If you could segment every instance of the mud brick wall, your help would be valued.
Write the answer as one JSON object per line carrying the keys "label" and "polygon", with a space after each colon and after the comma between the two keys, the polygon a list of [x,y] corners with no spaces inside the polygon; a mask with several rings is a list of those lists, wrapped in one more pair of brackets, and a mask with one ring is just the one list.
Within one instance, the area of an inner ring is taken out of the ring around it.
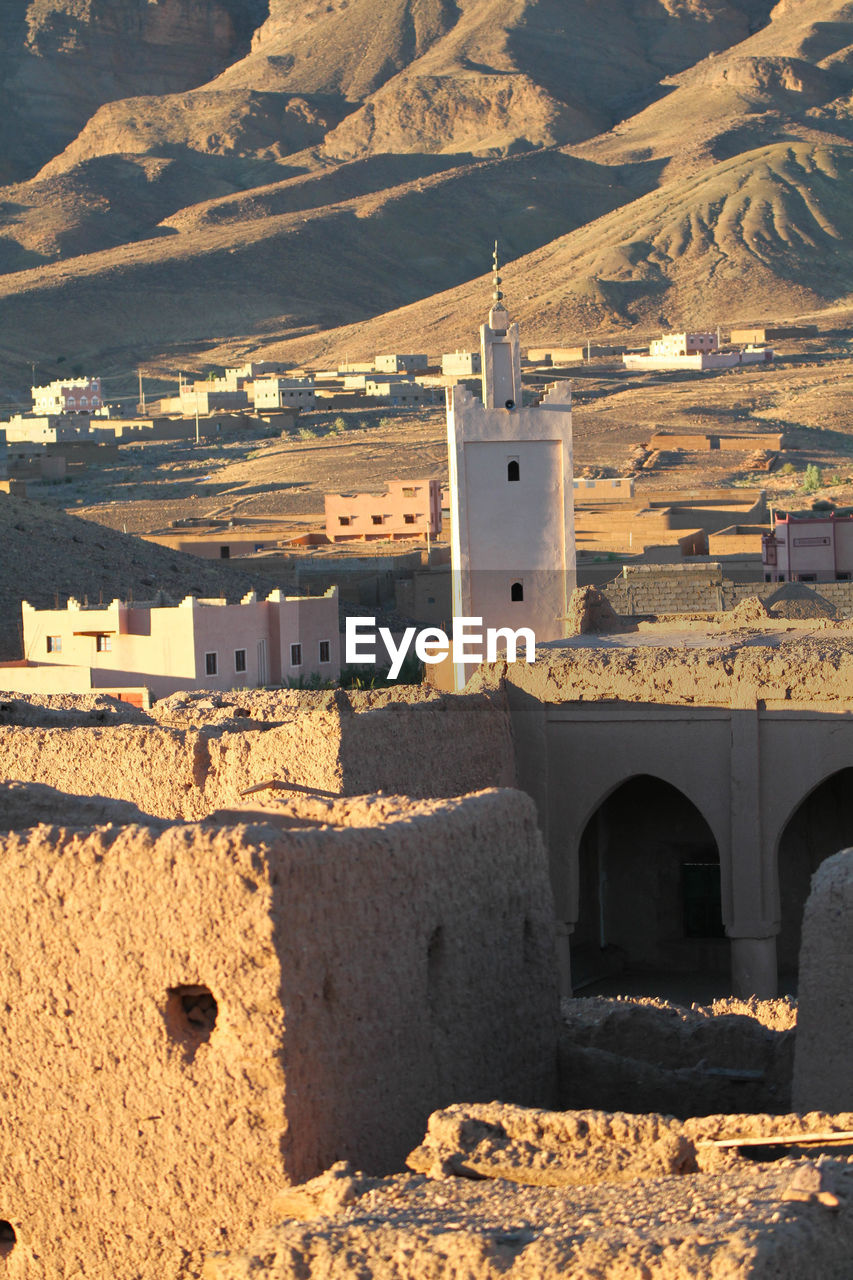
{"label": "mud brick wall", "polygon": [[0,991],[6,1009],[0,1027],[0,1082],[5,1105],[0,1135],[0,1217],[15,1230],[14,1246],[4,1240],[3,1272],[32,1280],[197,1277],[206,1251],[239,1242],[268,1220],[273,1194],[344,1158],[369,1171],[394,1171],[420,1139],[430,1112],[457,1099],[505,1098],[547,1106],[555,1078],[557,1018],[550,894],[544,854],[529,798],[505,789],[449,801],[348,800],[302,810],[299,828],[179,826],[157,831],[138,826],[85,830],[39,827],[0,838]]}
{"label": "mud brick wall", "polygon": [[[155,818],[197,820],[219,807],[236,804],[247,789],[273,779],[342,796],[384,790],[424,797],[459,795],[496,785],[515,785],[514,755],[506,699],[500,692],[454,696],[403,689],[385,692],[319,695],[301,691],[278,701],[265,721],[255,718],[252,693],[238,694],[243,720],[227,716],[229,706],[217,707],[227,718],[205,722],[203,713],[171,717],[171,723],[129,723],[103,726],[18,723],[0,725],[0,782],[37,782],[71,794],[99,796],[131,802]],[[48,807],[41,820],[58,820]]]}

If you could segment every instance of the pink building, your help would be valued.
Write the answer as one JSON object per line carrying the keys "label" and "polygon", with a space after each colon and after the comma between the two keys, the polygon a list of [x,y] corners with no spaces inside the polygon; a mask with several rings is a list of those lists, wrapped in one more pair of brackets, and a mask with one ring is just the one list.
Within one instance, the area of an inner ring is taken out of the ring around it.
{"label": "pink building", "polygon": [[336,681],[340,674],[340,641],[337,588],[333,586],[323,597],[287,597],[275,589],[265,601],[252,592],[238,604],[187,597],[178,605],[113,601],[109,605],[85,606],[72,598],[65,609],[38,610],[23,601],[24,663],[0,664],[0,688],[20,692],[86,692],[92,689],[148,688],[154,697],[192,688],[223,689],[293,683],[313,676]]}
{"label": "pink building", "polygon": [[815,582],[849,581],[853,576],[853,515],[837,516],[834,512],[822,513],[811,512],[800,515],[777,515],[773,531],[762,538],[762,557],[765,581],[776,582],[792,581]]}
{"label": "pink building", "polygon": [[34,412],[48,414],[69,412],[88,413],[99,410],[103,405],[100,378],[80,378],[65,380],[57,380],[44,387],[31,387]]}
{"label": "pink building", "polygon": [[408,540],[434,538],[441,532],[441,494],[439,481],[432,479],[390,482],[385,494],[326,494],[325,499],[326,534],[331,543],[352,539],[368,540]]}

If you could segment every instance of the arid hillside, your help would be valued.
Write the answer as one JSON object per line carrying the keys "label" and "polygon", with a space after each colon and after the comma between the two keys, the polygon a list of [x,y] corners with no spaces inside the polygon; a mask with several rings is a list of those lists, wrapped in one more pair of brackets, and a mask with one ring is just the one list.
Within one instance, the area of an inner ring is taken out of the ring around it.
{"label": "arid hillside", "polygon": [[483,310],[482,275],[495,234],[503,246],[512,301],[530,336],[562,341],[592,332],[798,314],[846,306],[853,293],[850,211],[853,201],[853,4],[844,0],[492,0],[203,0],[120,0],[12,0],[0,60],[3,141],[0,198],[0,289],[6,322],[0,344],[1,378],[8,391],[24,381],[33,359],[44,377],[81,362],[115,375],[143,362],[202,366],[208,353],[271,349],[308,336],[318,349],[334,349],[341,327],[372,321],[364,350],[400,334],[401,317],[425,328],[419,345],[459,340]]}

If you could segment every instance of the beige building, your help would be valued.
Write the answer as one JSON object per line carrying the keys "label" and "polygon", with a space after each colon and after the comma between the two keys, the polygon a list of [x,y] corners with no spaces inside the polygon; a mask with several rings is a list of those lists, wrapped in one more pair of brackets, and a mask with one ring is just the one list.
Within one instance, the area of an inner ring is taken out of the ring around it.
{"label": "beige building", "polygon": [[463,378],[481,375],[481,358],[479,352],[457,350],[453,353],[443,354],[441,361],[441,371],[443,375]]}
{"label": "beige building", "polygon": [[429,365],[428,355],[424,353],[393,353],[375,355],[373,367],[376,372],[411,374],[425,371]]}
{"label": "beige building", "polygon": [[252,394],[256,412],[286,408],[314,408],[316,389],[314,382],[308,378],[300,378],[268,377],[256,378],[252,385]]}
{"label": "beige building", "polygon": [[179,605],[114,601],[108,605],[86,606],[71,598],[65,609],[36,609],[22,602],[24,663],[2,666],[0,682],[6,689],[27,692],[85,692],[96,688],[145,687],[156,697],[191,688],[226,689],[298,682],[313,677],[335,681],[341,672],[337,589],[318,597],[287,597],[277,590],[264,600],[251,593],[238,604],[187,597]]}

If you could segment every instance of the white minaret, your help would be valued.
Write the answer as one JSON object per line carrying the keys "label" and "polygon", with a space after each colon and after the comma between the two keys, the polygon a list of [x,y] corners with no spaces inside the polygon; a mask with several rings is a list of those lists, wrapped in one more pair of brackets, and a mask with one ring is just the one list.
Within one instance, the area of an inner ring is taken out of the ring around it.
{"label": "white minaret", "polygon": [[[460,385],[449,387],[447,395],[453,596],[453,616],[483,618],[483,628],[532,628],[538,643],[563,638],[568,601],[576,579],[574,528],[571,406],[570,383],[554,383],[538,404],[523,408],[518,326],[509,319],[501,294],[496,243],[493,304],[487,323],[481,326],[482,400]],[[455,664],[453,687],[462,688],[477,664]]]}

